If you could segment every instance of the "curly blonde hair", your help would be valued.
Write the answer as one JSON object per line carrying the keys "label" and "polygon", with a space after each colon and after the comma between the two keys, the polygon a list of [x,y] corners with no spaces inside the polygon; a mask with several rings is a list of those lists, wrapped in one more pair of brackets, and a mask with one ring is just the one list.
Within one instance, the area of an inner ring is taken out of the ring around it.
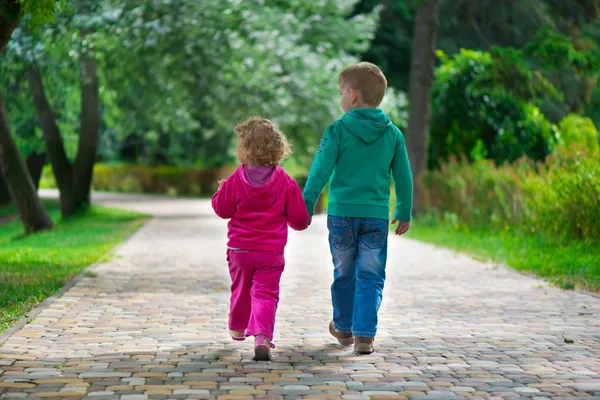
{"label": "curly blonde hair", "polygon": [[272,166],[281,164],[287,157],[291,155],[291,148],[285,136],[274,123],[267,119],[259,117],[252,117],[247,120],[236,125],[234,129],[238,136],[237,149],[237,154],[239,162],[244,165],[265,166]]}

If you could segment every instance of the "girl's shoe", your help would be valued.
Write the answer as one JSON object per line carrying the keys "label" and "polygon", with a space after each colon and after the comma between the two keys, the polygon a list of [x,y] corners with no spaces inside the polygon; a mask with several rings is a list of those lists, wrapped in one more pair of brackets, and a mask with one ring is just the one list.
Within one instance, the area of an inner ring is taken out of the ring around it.
{"label": "girl's shoe", "polygon": [[257,335],[255,338],[255,346],[254,348],[255,352],[254,361],[271,361],[271,349],[276,347],[273,343],[263,335]]}
{"label": "girl's shoe", "polygon": [[236,341],[244,341],[246,337],[244,332],[243,331],[229,330],[230,335],[233,340]]}

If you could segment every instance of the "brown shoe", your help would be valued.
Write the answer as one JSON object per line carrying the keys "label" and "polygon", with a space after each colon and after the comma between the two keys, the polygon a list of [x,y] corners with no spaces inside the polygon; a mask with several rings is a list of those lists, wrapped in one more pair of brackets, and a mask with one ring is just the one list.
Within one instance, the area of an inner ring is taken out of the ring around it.
{"label": "brown shoe", "polygon": [[329,327],[329,331],[332,336],[337,339],[340,344],[344,346],[349,346],[353,344],[354,343],[354,339],[352,333],[348,333],[342,332],[336,329],[333,321],[331,321]]}
{"label": "brown shoe", "polygon": [[371,354],[375,351],[374,350],[373,346],[374,338],[368,337],[356,337],[354,342],[355,350],[358,354]]}

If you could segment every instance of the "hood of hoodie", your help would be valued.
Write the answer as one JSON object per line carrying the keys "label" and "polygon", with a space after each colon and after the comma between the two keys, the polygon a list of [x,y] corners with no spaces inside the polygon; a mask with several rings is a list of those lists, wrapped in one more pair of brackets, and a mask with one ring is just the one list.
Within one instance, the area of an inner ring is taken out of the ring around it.
{"label": "hood of hoodie", "polygon": [[241,195],[245,196],[246,203],[253,209],[260,212],[267,210],[275,203],[285,187],[285,175],[280,167],[276,166],[265,184],[258,186],[249,181],[244,171],[244,167],[242,165],[237,171],[238,178],[242,181],[244,190]]}
{"label": "hood of hoodie", "polygon": [[358,108],[350,111],[343,115],[341,120],[346,129],[347,129],[355,136],[367,144],[374,142],[392,125],[392,123],[388,116],[380,109],[376,108]]}

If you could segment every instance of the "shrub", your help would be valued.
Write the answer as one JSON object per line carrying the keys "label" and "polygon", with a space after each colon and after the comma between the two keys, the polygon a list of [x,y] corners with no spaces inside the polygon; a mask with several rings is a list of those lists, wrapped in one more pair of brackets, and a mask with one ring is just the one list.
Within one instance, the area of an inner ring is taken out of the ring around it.
{"label": "shrub", "polygon": [[505,165],[498,167],[490,160],[480,160],[470,164],[465,158],[459,159],[452,157],[448,162],[442,163],[438,170],[431,171],[424,175],[423,182],[427,194],[426,199],[429,208],[443,212],[455,213],[463,222],[473,225],[490,225],[503,228],[506,224],[513,225],[520,224],[526,218],[527,212],[523,203],[522,184],[523,179],[533,168],[532,163],[524,159],[513,165]]}
{"label": "shrub", "polygon": [[[95,164],[92,186],[93,190],[132,193],[147,193],[186,196],[208,196],[213,194],[217,187],[217,181],[231,173],[234,168],[228,167],[221,169],[198,169],[186,167],[168,166],[153,167],[140,165],[117,165]],[[56,184],[49,165],[44,171],[41,181],[41,187],[56,188]]]}
{"label": "shrub", "polygon": [[585,240],[594,240],[600,242],[600,162],[600,149],[591,150],[580,145],[572,145],[568,147],[560,147],[555,152],[540,169],[540,173],[529,177],[526,184],[528,206],[533,211],[531,220],[533,228],[562,237],[566,240],[573,238]]}
{"label": "shrub", "polygon": [[471,161],[488,158],[493,159],[499,164],[508,161],[514,161],[525,155],[535,160],[543,160],[551,151],[557,135],[557,128],[549,122],[535,105],[536,99],[546,96],[555,96],[556,92],[552,86],[537,74],[532,73],[520,59],[517,50],[505,51],[495,50],[491,53],[463,49],[451,58],[442,53],[438,53],[442,63],[436,70],[436,78],[433,88],[431,137],[430,150],[430,166],[435,167],[453,155],[457,156],[466,155]]}
{"label": "shrub", "polygon": [[559,146],[545,163],[534,164],[526,159],[522,159],[515,163],[496,166],[492,161],[483,160],[470,163],[465,159],[458,160],[454,158],[441,164],[440,168],[424,175],[423,184],[426,189],[428,208],[440,215],[455,214],[460,222],[471,226],[488,227],[496,229],[510,229],[515,227],[529,231],[560,238],[565,242],[576,240],[600,241],[600,150],[589,150],[582,146],[574,145],[570,147]]}
{"label": "shrub", "polygon": [[592,151],[596,150],[600,147],[599,143],[600,139],[600,135],[593,121],[589,118],[580,116],[576,114],[568,114],[559,124],[560,136],[559,143],[567,147],[573,144],[579,144],[583,145]]}

